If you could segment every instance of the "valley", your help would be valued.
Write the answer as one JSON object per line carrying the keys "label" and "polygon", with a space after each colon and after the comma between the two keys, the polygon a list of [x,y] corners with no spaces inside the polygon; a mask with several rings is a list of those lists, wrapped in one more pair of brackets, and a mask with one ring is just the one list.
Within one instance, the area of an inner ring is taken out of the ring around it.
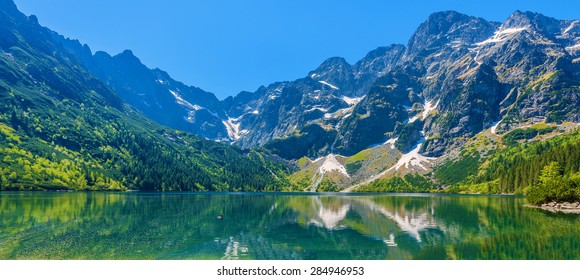
{"label": "valley", "polygon": [[558,164],[560,175],[571,181],[570,190],[580,196],[579,136],[580,110],[580,25],[577,20],[560,20],[537,13],[516,11],[502,23],[450,11],[432,13],[416,30],[407,43],[378,47],[353,64],[340,57],[329,58],[298,80],[276,82],[220,100],[213,93],[176,81],[165,70],[148,68],[130,49],[113,56],[101,51],[93,52],[89,46],[40,25],[36,17],[23,15],[11,0],[1,0],[0,5],[0,184],[1,190],[83,190],[361,192],[431,192],[513,194],[527,194],[541,183],[541,171],[553,162]]}

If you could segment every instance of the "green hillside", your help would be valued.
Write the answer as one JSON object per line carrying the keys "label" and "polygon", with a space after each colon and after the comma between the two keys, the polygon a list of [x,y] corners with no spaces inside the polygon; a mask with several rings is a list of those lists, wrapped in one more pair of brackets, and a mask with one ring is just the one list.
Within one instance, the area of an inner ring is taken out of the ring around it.
{"label": "green hillside", "polygon": [[438,167],[435,172],[436,177],[441,183],[451,186],[446,192],[485,193],[508,193],[537,195],[538,192],[550,192],[550,198],[541,199],[537,202],[546,202],[542,200],[574,201],[580,199],[580,129],[548,139],[515,144],[513,142],[513,132],[507,133],[503,141],[508,144],[505,148],[501,148],[487,157],[481,159],[477,151],[468,152],[467,148],[458,159],[448,161]]}
{"label": "green hillside", "polygon": [[252,191],[291,190],[290,184],[286,180],[287,165],[266,153],[253,150],[243,150],[238,147],[206,140],[181,132],[157,125],[123,103],[116,93],[91,75],[53,41],[49,30],[40,26],[34,16],[26,17],[13,7],[1,7],[0,15],[0,190],[107,190],[204,191]]}

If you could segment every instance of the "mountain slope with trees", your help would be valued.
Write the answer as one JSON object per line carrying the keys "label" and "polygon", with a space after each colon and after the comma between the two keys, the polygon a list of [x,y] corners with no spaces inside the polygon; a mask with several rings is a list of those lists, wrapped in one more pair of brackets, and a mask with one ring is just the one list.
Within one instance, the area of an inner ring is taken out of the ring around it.
{"label": "mountain slope with trees", "polygon": [[145,118],[123,102],[119,96],[75,61],[54,39],[51,31],[39,25],[35,16],[27,17],[19,12],[12,1],[1,0],[0,7],[0,185],[2,190],[106,190],[220,191],[259,191],[292,189],[284,174],[289,170],[285,162],[265,152],[243,149],[233,146],[202,139],[192,135],[161,126]]}

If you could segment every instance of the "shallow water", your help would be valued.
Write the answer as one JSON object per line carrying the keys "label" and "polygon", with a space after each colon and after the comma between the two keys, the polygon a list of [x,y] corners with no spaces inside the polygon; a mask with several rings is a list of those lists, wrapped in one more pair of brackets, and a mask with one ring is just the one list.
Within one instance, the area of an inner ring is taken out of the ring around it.
{"label": "shallow water", "polygon": [[509,196],[408,195],[355,195],[236,194],[162,193],[89,193],[85,192],[63,193],[6,193],[0,193],[0,259],[324,259],[580,259],[580,215],[547,213],[542,210],[524,207],[525,198]]}

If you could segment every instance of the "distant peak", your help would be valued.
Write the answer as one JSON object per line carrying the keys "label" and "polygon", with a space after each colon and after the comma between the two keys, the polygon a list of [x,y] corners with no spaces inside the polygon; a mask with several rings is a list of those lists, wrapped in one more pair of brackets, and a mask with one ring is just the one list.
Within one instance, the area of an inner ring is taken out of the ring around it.
{"label": "distant peak", "polygon": [[530,19],[538,18],[542,17],[542,18],[547,16],[537,12],[528,11],[524,11],[516,10],[510,16],[510,18],[524,17]]}
{"label": "distant peak", "polygon": [[444,11],[432,13],[427,19],[427,20],[420,25],[416,32],[422,33],[437,34],[447,32],[449,28],[455,24],[461,23],[465,23],[473,20],[477,18],[454,11]]}
{"label": "distant peak", "polygon": [[125,49],[127,50],[125,50],[119,55],[124,56],[135,56],[131,50]]}
{"label": "distant peak", "polygon": [[546,35],[555,33],[559,32],[560,26],[560,21],[554,18],[549,17],[544,15],[540,13],[528,11],[523,12],[519,10],[514,11],[502,25],[502,29],[509,28],[518,28],[529,27]]}
{"label": "distant peak", "polygon": [[467,15],[460,13],[456,11],[450,10],[446,10],[448,11],[440,11],[432,13],[428,18],[431,19],[435,19],[449,17],[463,16],[467,16]]}
{"label": "distant peak", "polygon": [[456,11],[450,10],[446,11],[442,11],[433,13],[427,18],[426,23],[433,22],[456,22],[462,20],[470,19],[474,17],[464,14],[460,13]]}
{"label": "distant peak", "polygon": [[115,56],[114,58],[123,60],[129,62],[138,64],[142,64],[141,63],[140,59],[136,56],[134,54],[131,50],[124,50],[123,52]]}
{"label": "distant peak", "polygon": [[[435,12],[429,16],[426,21],[421,24],[410,39],[407,45],[407,53],[412,52],[410,53],[428,49],[432,51],[441,48],[454,41],[457,41],[464,44],[474,43],[486,36],[491,35],[496,27],[491,23],[483,19],[467,15],[454,11]],[[479,32],[472,32],[472,30],[479,30]]]}
{"label": "distant peak", "polygon": [[556,19],[549,17],[537,12],[527,11],[523,12],[519,10],[516,10],[515,12],[511,14],[507,21],[514,20],[526,20],[532,22],[541,21],[552,20],[556,20]]}
{"label": "distant peak", "polygon": [[327,59],[321,64],[324,65],[328,65],[326,64],[335,65],[349,65],[345,58],[341,57],[332,57]]}
{"label": "distant peak", "polygon": [[38,19],[36,15],[30,15],[28,18],[30,22],[36,25],[40,24],[38,23]]}
{"label": "distant peak", "polygon": [[110,59],[111,57],[107,52],[101,51],[96,51],[94,55],[95,57],[106,58]]}
{"label": "distant peak", "polygon": [[335,73],[347,71],[352,67],[344,58],[340,57],[332,57],[327,59],[315,70],[309,73],[309,76],[314,79],[319,78],[323,76],[334,75],[331,73]]}
{"label": "distant peak", "polygon": [[517,10],[511,14],[508,18],[507,20],[531,20],[538,17],[539,16],[544,16],[538,13],[527,11],[523,11]]}

